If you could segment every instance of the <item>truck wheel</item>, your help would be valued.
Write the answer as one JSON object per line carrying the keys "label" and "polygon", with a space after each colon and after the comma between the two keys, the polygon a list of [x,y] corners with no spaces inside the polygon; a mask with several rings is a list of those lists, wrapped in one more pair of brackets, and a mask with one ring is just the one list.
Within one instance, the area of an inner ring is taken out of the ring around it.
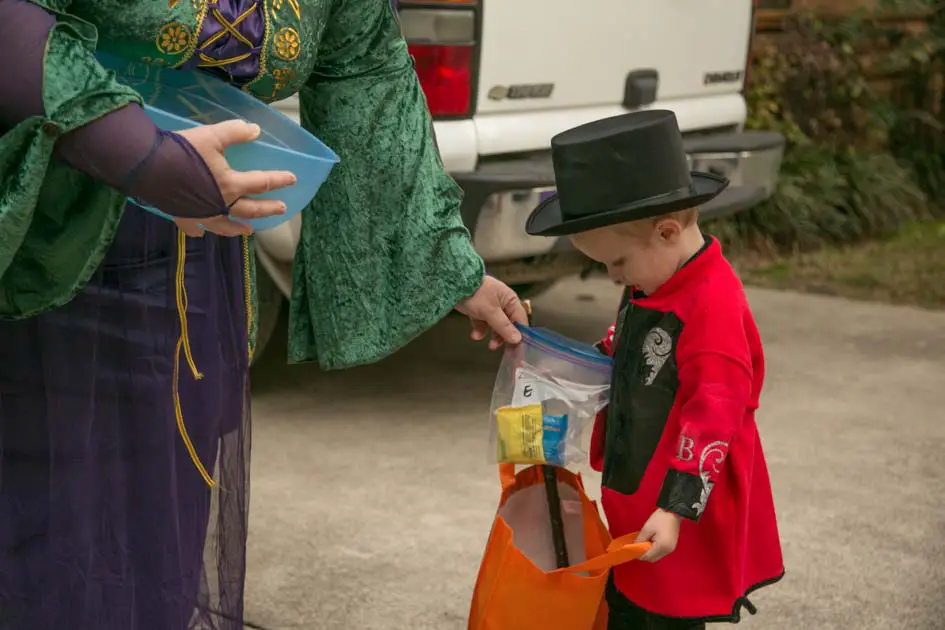
{"label": "truck wheel", "polygon": [[257,294],[257,333],[255,349],[253,357],[253,365],[259,362],[279,323],[280,315],[285,298],[264,268],[260,264],[257,268],[256,282]]}

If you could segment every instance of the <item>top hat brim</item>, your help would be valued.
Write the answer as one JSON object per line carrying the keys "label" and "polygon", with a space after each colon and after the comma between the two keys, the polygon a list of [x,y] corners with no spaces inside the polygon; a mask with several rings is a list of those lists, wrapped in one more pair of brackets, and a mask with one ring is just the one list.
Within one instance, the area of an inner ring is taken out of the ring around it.
{"label": "top hat brim", "polygon": [[706,203],[721,193],[728,185],[728,179],[708,173],[691,172],[692,184],[689,188],[656,198],[641,201],[598,213],[567,219],[563,217],[557,192],[541,203],[531,214],[526,223],[526,232],[531,235],[540,236],[564,236],[627,222],[650,218],[677,211],[696,207]]}

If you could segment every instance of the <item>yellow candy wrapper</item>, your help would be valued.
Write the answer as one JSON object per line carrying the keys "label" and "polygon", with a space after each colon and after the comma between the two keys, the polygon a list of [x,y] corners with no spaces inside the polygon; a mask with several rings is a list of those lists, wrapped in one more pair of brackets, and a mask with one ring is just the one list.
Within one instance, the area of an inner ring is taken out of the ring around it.
{"label": "yellow candy wrapper", "polygon": [[521,407],[503,407],[496,410],[498,463],[535,464],[545,463],[544,446],[544,427],[542,405],[537,404]]}

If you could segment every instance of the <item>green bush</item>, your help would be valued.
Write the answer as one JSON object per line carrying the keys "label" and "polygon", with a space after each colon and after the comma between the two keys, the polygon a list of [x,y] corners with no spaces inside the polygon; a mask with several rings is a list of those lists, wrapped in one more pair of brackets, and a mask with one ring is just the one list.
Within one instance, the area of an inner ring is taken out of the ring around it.
{"label": "green bush", "polygon": [[789,19],[782,41],[756,55],[746,96],[749,107],[748,129],[774,129],[786,135],[788,146],[777,191],[771,200],[754,209],[716,222],[708,228],[735,246],[774,252],[808,250],[830,244],[843,244],[883,235],[909,222],[938,214],[939,208],[929,203],[929,198],[940,199],[945,187],[945,157],[940,140],[930,142],[929,127],[940,123],[926,110],[929,94],[915,95],[914,106],[904,107],[876,90],[867,77],[870,71],[909,73],[917,86],[924,76],[928,86],[940,49],[935,30],[922,37],[901,37],[864,13],[838,23],[826,24],[809,13]]}
{"label": "green bush", "polygon": [[884,234],[909,221],[926,218],[930,214],[926,198],[909,169],[888,154],[841,151],[819,144],[792,147],[784,164],[777,192],[770,200],[748,211],[709,224],[708,229],[732,247],[774,253],[811,250],[825,245],[849,243]]}
{"label": "green bush", "polygon": [[890,117],[889,149],[899,158],[910,164],[920,184],[933,200],[937,200],[936,209],[940,215],[945,216],[945,123],[943,116],[945,108],[945,3],[934,6],[934,11],[928,22],[928,30],[920,37],[906,37],[899,34],[891,38],[894,44],[892,53],[886,58],[886,70],[901,76],[902,81],[896,94]]}
{"label": "green bush", "polygon": [[882,140],[883,126],[876,106],[880,99],[866,78],[862,59],[853,42],[839,36],[837,29],[826,24],[810,13],[801,13],[785,21],[783,34],[776,45],[769,45],[754,58],[750,84],[746,97],[749,109],[748,128],[776,130],[784,134],[792,147],[816,143],[842,148],[874,144]]}

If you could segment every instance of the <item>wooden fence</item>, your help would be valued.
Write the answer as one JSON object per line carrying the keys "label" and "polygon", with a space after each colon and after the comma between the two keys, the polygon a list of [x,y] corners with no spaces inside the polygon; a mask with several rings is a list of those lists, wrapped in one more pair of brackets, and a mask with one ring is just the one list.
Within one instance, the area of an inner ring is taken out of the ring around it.
{"label": "wooden fence", "polygon": [[[790,5],[790,9],[759,9],[756,18],[756,29],[753,44],[754,51],[758,52],[771,45],[777,45],[780,38],[784,36],[785,21],[800,12],[812,12],[819,18],[827,22],[841,20],[850,16],[857,10],[873,8],[876,0],[772,0]],[[932,14],[930,10],[882,14],[874,13],[869,16],[883,27],[909,34],[920,34],[927,29],[928,21]],[[872,84],[885,92],[899,90],[900,77],[873,71],[867,76]],[[868,68],[873,66],[868,60],[879,52],[878,48],[866,47],[861,52]],[[771,6],[773,1],[769,0],[765,5]]]}
{"label": "wooden fence", "polygon": [[[776,42],[778,35],[782,33],[785,20],[801,11],[811,10],[820,18],[826,21],[838,21],[850,16],[856,10],[869,7],[873,3],[860,1],[821,2],[793,3],[791,9],[762,9],[758,11],[756,19],[756,31],[755,46],[761,46]],[[902,12],[883,14],[875,14],[873,17],[885,26],[913,33],[921,33],[926,27],[931,11],[922,11]]]}

